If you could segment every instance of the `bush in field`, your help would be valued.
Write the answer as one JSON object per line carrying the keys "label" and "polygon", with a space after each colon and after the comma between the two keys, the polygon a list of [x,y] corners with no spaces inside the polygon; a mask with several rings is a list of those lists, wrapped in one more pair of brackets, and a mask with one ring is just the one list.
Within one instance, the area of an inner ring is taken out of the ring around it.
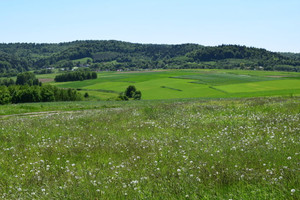
{"label": "bush in field", "polygon": [[141,92],[142,91],[137,91],[135,86],[131,85],[127,87],[124,93],[122,93],[118,96],[118,100],[130,100],[128,99],[140,100],[142,95]]}
{"label": "bush in field", "polygon": [[125,95],[129,98],[132,98],[136,91],[136,90],[135,86],[131,85],[130,86],[129,85],[125,91]]}
{"label": "bush in field", "polygon": [[142,95],[141,92],[142,91],[136,91],[133,96],[133,99],[136,100],[140,100]]}

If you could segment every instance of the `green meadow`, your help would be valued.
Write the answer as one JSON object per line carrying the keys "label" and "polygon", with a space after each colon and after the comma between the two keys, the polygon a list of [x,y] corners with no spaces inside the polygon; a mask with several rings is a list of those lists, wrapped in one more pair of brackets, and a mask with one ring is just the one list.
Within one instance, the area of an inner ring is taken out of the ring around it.
{"label": "green meadow", "polygon": [[264,97],[262,98],[247,98],[212,100],[196,99],[121,101],[98,101],[62,102],[8,105],[1,107],[0,126],[0,199],[193,199],[218,200],[239,199],[250,200],[257,199],[296,200],[300,199],[299,149],[300,97]]}
{"label": "green meadow", "polygon": [[[43,84],[51,84],[64,88],[74,88],[83,93],[88,92],[89,96],[86,101],[9,104],[0,106],[0,199],[138,199],[188,199],[221,200],[238,199],[251,200],[255,199],[296,200],[300,199],[300,175],[299,171],[300,137],[300,74],[288,72],[245,71],[229,70],[168,70],[166,71],[120,72],[100,72],[97,79],[81,81],[56,83],[52,81],[56,74],[38,75],[38,78],[50,81]],[[129,85],[135,85],[142,93],[142,101],[117,101],[113,100]]]}
{"label": "green meadow", "polygon": [[[92,100],[103,100],[115,98],[130,85],[135,85],[137,89],[142,91],[142,99],[148,100],[157,99],[199,98],[257,97],[260,96],[296,96],[300,94],[300,74],[291,72],[278,72],[231,70],[168,70],[164,71],[151,71],[129,72],[104,72],[98,73],[98,79],[73,82],[53,83],[49,83],[59,87],[66,88],[73,88],[78,89],[83,93],[88,92]],[[43,75],[38,78],[53,78],[54,74],[50,75]]]}

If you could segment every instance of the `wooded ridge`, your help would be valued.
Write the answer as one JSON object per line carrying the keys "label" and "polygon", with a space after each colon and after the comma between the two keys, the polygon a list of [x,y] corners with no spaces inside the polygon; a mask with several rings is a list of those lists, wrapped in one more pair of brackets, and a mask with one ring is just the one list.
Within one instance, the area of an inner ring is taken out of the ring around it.
{"label": "wooded ridge", "polygon": [[299,54],[287,53],[277,53],[258,48],[235,45],[225,45],[210,47],[194,44],[164,45],[166,44],[143,44],[133,43],[111,40],[106,41],[88,40],[83,41],[79,41],[51,44],[43,43],[39,44],[33,43],[18,43],[0,44],[0,73],[3,75],[15,74],[19,72],[31,70],[37,70],[53,68],[66,68],[70,69],[75,66],[83,66],[88,67],[93,70],[128,70],[151,69],[157,68],[161,69],[180,68],[214,68],[237,69],[255,69],[270,70],[293,71],[300,71],[300,58]]}

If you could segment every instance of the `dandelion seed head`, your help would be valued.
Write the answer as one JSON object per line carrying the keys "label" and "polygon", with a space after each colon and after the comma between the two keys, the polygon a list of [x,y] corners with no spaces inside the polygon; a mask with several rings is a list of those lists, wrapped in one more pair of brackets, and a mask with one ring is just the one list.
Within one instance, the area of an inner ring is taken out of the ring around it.
{"label": "dandelion seed head", "polygon": [[291,193],[294,193],[296,190],[295,189],[291,189]]}

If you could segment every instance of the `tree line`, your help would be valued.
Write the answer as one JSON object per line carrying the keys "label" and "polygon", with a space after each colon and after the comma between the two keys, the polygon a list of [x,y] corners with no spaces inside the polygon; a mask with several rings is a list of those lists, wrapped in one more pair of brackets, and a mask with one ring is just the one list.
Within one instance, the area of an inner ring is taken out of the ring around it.
{"label": "tree line", "polygon": [[97,79],[97,74],[96,72],[88,71],[76,71],[74,72],[69,72],[62,74],[58,75],[53,79],[57,82],[75,81],[80,81],[90,79]]}
{"label": "tree line", "polygon": [[82,95],[75,90],[73,89],[61,89],[54,86],[48,85],[42,86],[16,85],[12,85],[10,86],[0,86],[0,104],[19,103],[38,102],[42,102],[65,101],[78,101],[83,99]]}
{"label": "tree line", "polygon": [[43,86],[35,76],[32,72],[19,73],[15,82],[13,79],[6,79],[0,80],[0,104],[18,103],[37,102],[43,102],[64,101],[75,101],[83,99],[82,95],[73,89],[61,89],[57,87],[49,85]]}

